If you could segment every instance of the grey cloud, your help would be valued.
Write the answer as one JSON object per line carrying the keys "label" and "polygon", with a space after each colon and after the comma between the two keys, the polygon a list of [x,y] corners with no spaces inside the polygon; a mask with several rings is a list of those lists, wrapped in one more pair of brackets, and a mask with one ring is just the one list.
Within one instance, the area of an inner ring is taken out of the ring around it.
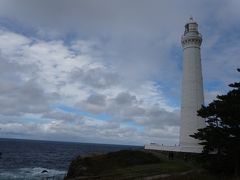
{"label": "grey cloud", "polygon": [[[28,74],[31,75],[31,72],[37,69],[33,66],[27,65],[20,65],[16,63],[15,63],[3,56],[2,55],[0,50],[0,74],[1,72],[0,80],[1,84],[3,83],[7,86],[9,86],[5,83],[9,83],[13,85],[18,85],[20,81],[21,83],[22,81],[22,76],[24,76],[24,74]],[[11,88],[9,87],[4,87],[7,88]],[[3,87],[1,86],[1,88],[5,88]]]}
{"label": "grey cloud", "polygon": [[101,106],[105,106],[106,104],[106,96],[105,95],[97,94],[93,94],[89,96],[86,101],[88,103]]}
{"label": "grey cloud", "polygon": [[42,118],[46,118],[50,119],[59,120],[73,122],[77,120],[81,120],[82,118],[82,116],[74,114],[64,112],[56,111],[50,111],[45,113],[44,113],[42,117]]}
{"label": "grey cloud", "polygon": [[10,115],[19,115],[23,113],[43,113],[47,111],[48,111],[49,106],[49,102],[54,99],[54,97],[58,96],[55,94],[45,94],[45,92],[35,83],[30,81],[17,87],[13,87],[6,92],[8,93],[2,94],[0,96],[0,112],[1,114]]}
{"label": "grey cloud", "polygon": [[157,128],[161,129],[165,126],[173,127],[175,126],[179,126],[180,117],[180,113],[179,111],[175,111],[171,112],[159,107],[159,105],[151,106],[143,106],[144,102],[141,102],[137,100],[136,96],[134,96],[127,92],[121,92],[113,99],[108,108],[107,111],[115,117],[121,122],[132,121],[136,123],[136,125],[139,125],[150,129]]}
{"label": "grey cloud", "polygon": [[148,111],[147,114],[148,119],[143,123],[146,123],[148,127],[149,126],[156,127],[156,126],[159,127],[166,125],[174,126],[178,126],[180,122],[180,115],[179,111],[169,112],[163,109],[161,109],[153,107],[153,108]]}
{"label": "grey cloud", "polygon": [[[236,70],[240,65],[239,57],[235,55],[240,51],[239,45],[240,47],[240,44],[236,37],[233,36],[235,35],[229,35],[232,37],[226,37],[229,38],[236,38],[236,40],[232,41],[230,41],[231,45],[229,43],[225,43],[224,47],[221,47],[224,45],[218,42],[215,44],[214,48],[216,48],[217,53],[213,51],[206,50],[208,54],[204,53],[203,56],[203,74],[205,84],[213,82],[221,83],[222,85],[222,89],[213,89],[216,91],[223,90],[228,87],[226,86],[230,83],[237,80],[237,74],[238,74]],[[221,41],[220,39],[217,41]]]}
{"label": "grey cloud", "polygon": [[29,138],[29,136],[36,134],[39,132],[39,128],[38,126],[34,124],[30,124],[21,122],[15,122],[13,123],[9,122],[11,123],[0,124],[0,132],[1,136],[9,138],[9,137],[14,138]]}
{"label": "grey cloud", "polygon": [[130,119],[140,115],[140,114],[144,114],[145,109],[138,107],[138,101],[136,96],[134,95],[132,95],[128,92],[126,91],[118,93],[114,98],[109,98],[108,101],[107,106],[105,109],[105,111],[113,116],[116,121],[120,121],[124,122],[129,120]]}
{"label": "grey cloud", "polygon": [[18,115],[24,113],[41,113],[47,111],[48,109],[49,102],[56,98],[58,94],[52,93],[47,95],[42,88],[33,80],[24,80],[25,77],[31,78],[32,71],[34,70],[34,67],[26,65],[20,65],[16,63],[13,63],[1,56],[0,67],[0,80],[1,84],[0,89],[0,113],[7,115]]}
{"label": "grey cloud", "polygon": [[107,108],[107,101],[106,96],[101,94],[95,94],[97,93],[93,94],[87,97],[87,99],[82,101],[82,102],[77,103],[76,106],[89,112],[98,114],[99,113],[105,113]]}
{"label": "grey cloud", "polygon": [[[157,129],[157,128],[161,129],[165,126],[172,127],[177,126],[175,127],[179,127],[180,121],[180,113],[181,112],[177,111],[170,112],[160,108],[161,107],[148,107],[144,109],[141,111],[136,113],[141,113],[139,114],[132,114],[132,116],[130,116],[134,122],[145,127],[146,128],[153,129]],[[131,113],[135,111],[130,111]]]}
{"label": "grey cloud", "polygon": [[163,126],[165,127],[155,128],[157,127],[150,128],[146,128],[145,134],[144,135],[152,138],[153,140],[153,137],[161,139],[169,139],[167,140],[171,139],[174,140],[178,139],[179,135],[179,127],[177,126]]}
{"label": "grey cloud", "polygon": [[[91,1],[67,1],[63,0],[43,1],[22,0],[20,4],[18,1],[8,1],[6,0],[2,2],[2,9],[1,13],[6,16],[24,20],[28,19],[33,23],[37,23],[36,27],[44,29],[44,25],[49,26],[58,33],[63,29],[69,29],[65,31],[76,31],[80,37],[95,39],[100,39],[101,43],[100,48],[104,51],[105,57],[102,59],[115,66],[119,71],[127,79],[126,83],[132,84],[136,83],[140,80],[154,77],[163,83],[167,81],[173,86],[180,88],[180,79],[179,54],[181,50],[180,43],[180,37],[183,31],[183,25],[190,13],[198,20],[200,25],[212,23],[213,19],[222,16],[220,13],[225,4],[231,4],[226,7],[232,7],[232,3],[226,3],[223,1],[214,1],[210,3],[206,0],[199,2],[192,2],[187,0],[181,1],[160,1],[134,0],[130,2],[125,0],[121,1],[104,0],[100,2],[95,0]],[[179,52],[172,52],[172,47],[176,47],[178,43]],[[92,86],[102,87],[104,84],[97,82]],[[213,12],[212,7],[216,13],[209,19],[209,15]],[[208,34],[209,29],[204,29],[203,35]],[[232,8],[227,8],[227,15]],[[202,9],[207,12],[202,13]],[[232,17],[228,19],[236,19]]]}
{"label": "grey cloud", "polygon": [[[98,31],[102,28],[108,32],[112,32],[113,29],[117,30],[121,28],[121,32],[125,30],[121,26],[125,26],[127,30],[131,29],[136,31],[136,32],[148,30],[155,31],[153,27],[159,27],[160,23],[166,22],[166,17],[175,25],[180,23],[179,20],[183,20],[185,14],[188,16],[193,12],[198,13],[202,10],[197,8],[204,5],[207,1],[193,3],[189,0],[185,0],[180,2],[175,0],[170,2],[166,0],[161,1],[155,0],[148,1],[146,0],[135,0],[131,1],[123,0],[119,1],[115,0],[105,0],[101,1],[95,0],[90,1],[84,0],[80,1],[74,0],[69,1],[63,0],[53,0],[49,1],[45,0],[40,1],[22,0],[20,4],[19,1],[15,0],[7,1],[9,0],[1,0],[1,11],[2,15],[14,17],[21,20],[27,20],[32,23],[45,24],[49,26],[55,26],[63,24],[71,28],[75,25],[79,26],[83,29],[96,31],[95,27],[99,27]],[[165,26],[162,26],[162,29],[167,30],[171,23],[165,23]],[[224,4],[222,0],[217,4]],[[187,12],[183,13],[183,9]]]}
{"label": "grey cloud", "polygon": [[123,93],[119,93],[114,100],[117,105],[132,105],[132,103],[136,102],[136,96],[134,96],[126,92],[121,92]]}
{"label": "grey cloud", "polygon": [[126,109],[125,111],[125,115],[131,119],[133,119],[139,117],[144,117],[144,116],[146,112],[146,110],[144,108],[136,106],[132,106],[132,107]]}
{"label": "grey cloud", "polygon": [[109,72],[100,68],[85,69],[79,69],[79,68],[72,71],[70,77],[73,82],[80,82],[84,84],[82,85],[87,85],[94,88],[108,88],[112,86],[117,84],[119,80],[119,78],[117,74]]}

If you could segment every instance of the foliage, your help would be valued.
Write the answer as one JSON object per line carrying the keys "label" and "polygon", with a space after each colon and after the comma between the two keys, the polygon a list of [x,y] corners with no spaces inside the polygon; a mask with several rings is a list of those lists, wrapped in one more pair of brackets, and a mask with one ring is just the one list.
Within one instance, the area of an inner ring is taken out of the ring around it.
{"label": "foliage", "polygon": [[[208,167],[213,169],[218,172],[220,171],[232,173],[235,169],[235,173],[239,172],[240,144],[240,82],[236,82],[229,85],[232,89],[226,95],[217,96],[217,99],[212,102],[207,106],[202,106],[202,108],[198,111],[198,115],[205,119],[207,125],[205,128],[199,129],[195,134],[191,136],[202,141],[198,144],[204,145],[204,150],[203,152],[208,161]],[[237,70],[240,72],[240,69]],[[215,155],[212,154],[215,153]]]}

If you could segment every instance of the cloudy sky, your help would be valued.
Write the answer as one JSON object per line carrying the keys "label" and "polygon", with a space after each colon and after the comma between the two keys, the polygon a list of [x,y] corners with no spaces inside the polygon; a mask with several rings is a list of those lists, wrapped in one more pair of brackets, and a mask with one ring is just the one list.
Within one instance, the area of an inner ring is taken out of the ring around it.
{"label": "cloudy sky", "polygon": [[229,91],[227,85],[239,79],[239,75],[236,70],[240,65],[239,53],[240,49],[240,0],[204,0],[200,1],[180,0],[85,0],[40,0],[0,0],[0,137],[87,142],[123,144],[136,144],[141,145],[152,142],[164,144],[177,144],[179,135],[181,78],[182,70],[182,51],[180,41],[185,25],[191,14],[199,25],[199,31],[203,34],[202,55],[202,60],[205,96],[205,103],[210,102],[216,95]]}

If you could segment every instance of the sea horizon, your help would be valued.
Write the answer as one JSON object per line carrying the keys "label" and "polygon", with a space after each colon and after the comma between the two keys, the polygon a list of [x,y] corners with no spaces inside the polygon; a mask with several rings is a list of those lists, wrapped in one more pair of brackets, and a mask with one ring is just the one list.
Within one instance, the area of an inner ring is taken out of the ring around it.
{"label": "sea horizon", "polygon": [[0,136],[0,142],[2,139],[11,140],[18,140],[33,141],[41,141],[46,142],[67,143],[73,143],[88,144],[92,144],[107,145],[125,146],[129,146],[144,147],[144,145],[128,144],[108,143],[92,142],[76,141],[69,141],[53,140],[40,139],[36,139],[20,138],[1,138]]}

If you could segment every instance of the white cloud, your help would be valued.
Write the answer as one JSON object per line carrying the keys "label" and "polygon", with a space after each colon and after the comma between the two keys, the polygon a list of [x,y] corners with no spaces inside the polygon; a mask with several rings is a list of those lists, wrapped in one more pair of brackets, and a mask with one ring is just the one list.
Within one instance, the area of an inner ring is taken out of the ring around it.
{"label": "white cloud", "polygon": [[[163,117],[159,116],[151,117],[151,106],[158,110],[165,108],[162,112],[162,115],[174,109],[167,105],[160,91],[155,83],[144,79],[133,87],[129,87],[127,81],[126,77],[122,76],[121,72],[103,63],[101,55],[98,59],[94,52],[96,43],[90,41],[72,42],[70,46],[66,45],[61,40],[47,41],[32,38],[5,30],[1,32],[0,39],[4,39],[6,36],[11,40],[1,44],[2,59],[1,66],[6,71],[1,71],[2,79],[6,84],[0,89],[4,92],[1,96],[1,114],[11,116],[15,115],[25,118],[30,114],[37,114],[39,122],[31,122],[31,126],[21,120],[16,120],[4,125],[2,133],[7,131],[11,132],[10,125],[26,126],[30,135],[33,128],[41,134],[47,134],[55,136],[60,132],[67,134],[69,136],[76,136],[94,138],[94,137],[107,138],[111,135],[113,140],[119,138],[127,141],[129,135],[133,136],[133,139],[138,139],[141,134],[136,126],[147,126],[144,121],[151,121],[151,123],[164,124],[164,121],[156,122]],[[83,110],[90,113],[97,114],[107,113],[113,118],[109,121],[105,121],[97,118],[95,119],[84,117],[68,112],[60,112],[52,109],[54,104],[63,104]],[[20,85],[12,84],[15,79],[8,79],[8,77],[14,76]],[[123,124],[128,122],[134,122],[136,127]],[[77,52],[73,44],[77,45],[79,52]],[[22,128],[19,128],[18,134],[22,132]],[[10,71],[15,67],[16,71]],[[17,48],[18,53],[15,53]]]}
{"label": "white cloud", "polygon": [[222,94],[218,91],[205,91],[205,105],[207,105],[213,101],[214,100],[216,100],[217,95],[221,95]]}
{"label": "white cloud", "polygon": [[[179,109],[181,70],[182,58],[180,40],[187,19],[191,13],[199,23],[200,31],[203,35],[202,56],[204,78],[207,85],[217,83],[218,87],[207,87],[206,100],[210,101],[216,93],[225,91],[226,85],[238,79],[234,70],[240,66],[238,57],[239,47],[238,25],[240,18],[238,8],[239,4],[237,0],[227,2],[221,0],[192,2],[188,0],[181,1],[160,1],[156,0],[120,1],[105,0],[101,2],[97,1],[62,1],[40,1],[22,0],[20,4],[17,0],[1,0],[0,5],[0,47],[1,51],[0,72],[0,103],[0,121],[4,122],[0,134],[10,137],[11,132],[17,136],[40,138],[62,140],[88,141],[92,142],[137,143],[153,142],[166,143],[177,143],[178,139]],[[60,112],[59,104],[74,109],[74,111],[62,108]],[[32,132],[38,132],[38,137],[33,136]],[[104,119],[104,115],[108,115],[109,119]],[[34,120],[26,121],[31,116]],[[14,129],[10,126],[19,128],[19,130]],[[78,108],[81,112],[75,112]]]}

